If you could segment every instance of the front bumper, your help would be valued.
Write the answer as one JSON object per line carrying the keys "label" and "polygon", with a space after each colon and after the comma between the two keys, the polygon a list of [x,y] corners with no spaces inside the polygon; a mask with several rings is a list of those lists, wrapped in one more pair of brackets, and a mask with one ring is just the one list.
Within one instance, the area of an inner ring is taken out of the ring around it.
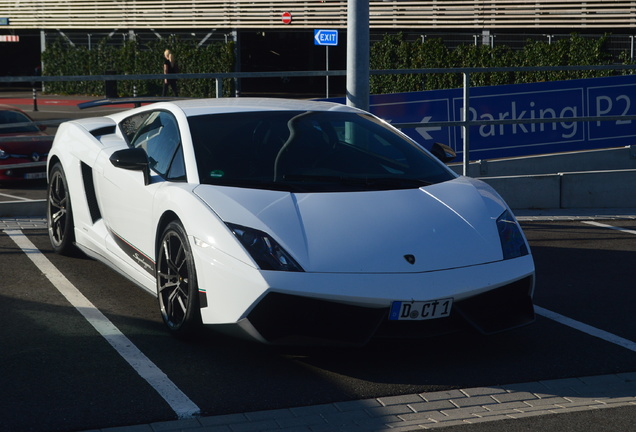
{"label": "front bumper", "polygon": [[0,163],[0,180],[21,180],[46,179],[46,160],[36,162],[30,161],[27,159],[12,159],[10,163]]}
{"label": "front bumper", "polygon": [[[532,302],[535,270],[532,255],[473,266],[420,273],[319,273],[262,271],[235,260],[230,260],[215,248],[198,248],[193,248],[202,300],[201,314],[203,323],[221,331],[243,336],[274,344],[292,344],[306,340],[310,345],[322,341],[330,343],[363,344],[374,336],[403,337],[433,335],[473,327],[485,333],[492,333],[530,323],[534,317]],[[453,313],[447,318],[415,322],[390,322],[387,317],[393,301],[425,301],[453,297]]]}
{"label": "front bumper", "polygon": [[419,321],[388,321],[389,308],[369,308],[274,292],[267,294],[249,314],[247,318],[251,325],[266,342],[274,344],[348,344],[363,345],[373,338],[415,338],[431,336],[473,328],[483,334],[491,334],[519,327],[532,323],[535,319],[532,297],[534,282],[533,275],[481,294],[458,301],[454,305],[450,316],[442,319]]}

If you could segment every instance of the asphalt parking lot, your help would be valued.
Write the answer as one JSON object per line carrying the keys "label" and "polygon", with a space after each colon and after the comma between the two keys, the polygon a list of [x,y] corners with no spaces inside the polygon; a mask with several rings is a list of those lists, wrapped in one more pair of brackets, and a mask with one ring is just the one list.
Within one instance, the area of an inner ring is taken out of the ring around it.
{"label": "asphalt parking lot", "polygon": [[[174,339],[165,333],[155,299],[103,265],[82,256],[62,257],[52,253],[41,213],[28,218],[0,217],[0,251],[1,257],[0,300],[0,431],[81,431],[88,430],[149,431],[189,430],[247,431],[345,431],[410,430],[442,427],[454,430],[636,430],[636,323],[633,318],[636,247],[636,214],[623,211],[617,216],[592,217],[588,215],[522,216],[522,224],[531,246],[537,270],[536,303],[538,315],[534,325],[486,338],[469,332],[421,340],[376,341],[362,348],[299,349],[267,347],[244,342],[207,331],[190,343]],[[0,201],[41,200],[45,196],[43,183],[0,187]],[[75,113],[72,105],[39,113],[53,118]]]}
{"label": "asphalt parking lot", "polygon": [[[65,258],[52,253],[45,230],[37,227],[16,230],[6,222],[0,237],[0,250],[3,255],[3,276],[0,288],[2,318],[0,366],[3,370],[0,430],[73,431],[145,424],[173,424],[185,400],[201,412],[197,422],[254,412],[275,412],[373,400],[406,400],[414,395],[448,394],[463,389],[490,389],[487,397],[496,399],[501,390],[525,383],[561,383],[588,377],[612,377],[611,387],[620,383],[622,404],[636,402],[634,389],[627,384],[636,381],[636,324],[632,317],[635,271],[632,265],[636,256],[636,220],[565,220],[523,222],[537,266],[538,281],[535,297],[539,317],[533,325],[489,338],[468,333],[415,341],[381,341],[356,349],[285,349],[264,347],[206,332],[201,339],[185,344],[165,334],[154,299],[101,264],[83,257]],[[126,338],[124,353],[149,360],[154,369],[176,387],[179,402],[172,406],[144,374],[127,364],[126,356],[107,343],[113,332]],[[71,303],[78,294],[67,294],[69,284],[114,326],[100,333],[82,312],[88,305]],[[584,396],[568,391],[557,396],[581,402]],[[633,423],[636,406],[630,407],[620,418]],[[35,253],[49,263],[42,267],[32,260]],[[29,240],[26,246],[15,240],[20,238]],[[608,396],[592,394],[594,400]],[[527,393],[536,398],[537,391]]]}

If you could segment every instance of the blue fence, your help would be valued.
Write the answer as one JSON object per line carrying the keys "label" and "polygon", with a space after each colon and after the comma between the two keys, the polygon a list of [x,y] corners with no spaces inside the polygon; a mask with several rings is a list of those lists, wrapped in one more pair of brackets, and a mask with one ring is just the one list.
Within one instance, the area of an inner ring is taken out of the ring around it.
{"label": "blue fence", "polygon": [[[470,88],[468,114],[470,141],[470,160],[476,160],[624,146],[634,144],[636,137],[636,121],[632,118],[636,113],[636,74],[614,77]],[[435,141],[450,145],[459,155],[463,154],[463,128],[459,127],[464,119],[464,89],[452,89],[371,96],[370,111],[391,123],[399,126],[407,134],[429,149]],[[330,100],[344,102],[344,98]]]}

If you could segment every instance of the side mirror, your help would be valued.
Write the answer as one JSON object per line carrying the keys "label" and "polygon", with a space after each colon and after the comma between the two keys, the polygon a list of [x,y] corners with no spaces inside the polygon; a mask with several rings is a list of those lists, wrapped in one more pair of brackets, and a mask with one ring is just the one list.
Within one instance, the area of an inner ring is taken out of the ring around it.
{"label": "side mirror", "polygon": [[150,173],[148,157],[144,149],[139,148],[130,148],[117,151],[112,154],[109,161],[116,167],[129,170],[142,171],[144,175],[144,184],[147,185],[150,183]]}
{"label": "side mirror", "polygon": [[444,163],[448,163],[452,161],[456,158],[456,153],[450,146],[435,142],[431,149],[431,153]]}

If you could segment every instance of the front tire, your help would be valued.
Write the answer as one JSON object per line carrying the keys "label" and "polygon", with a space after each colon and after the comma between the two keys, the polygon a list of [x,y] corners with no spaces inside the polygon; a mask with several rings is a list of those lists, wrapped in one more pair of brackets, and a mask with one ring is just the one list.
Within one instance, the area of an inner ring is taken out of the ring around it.
{"label": "front tire", "polygon": [[74,226],[70,195],[67,180],[61,164],[56,163],[51,169],[47,190],[47,226],[51,244],[55,252],[62,255],[73,255],[76,251],[74,243],[75,239],[74,232]]}
{"label": "front tire", "polygon": [[198,286],[193,258],[185,230],[179,222],[171,222],[164,230],[160,240],[157,256],[156,271],[157,290],[160,309],[163,320],[171,333],[178,337],[191,337],[201,326],[201,319]]}

